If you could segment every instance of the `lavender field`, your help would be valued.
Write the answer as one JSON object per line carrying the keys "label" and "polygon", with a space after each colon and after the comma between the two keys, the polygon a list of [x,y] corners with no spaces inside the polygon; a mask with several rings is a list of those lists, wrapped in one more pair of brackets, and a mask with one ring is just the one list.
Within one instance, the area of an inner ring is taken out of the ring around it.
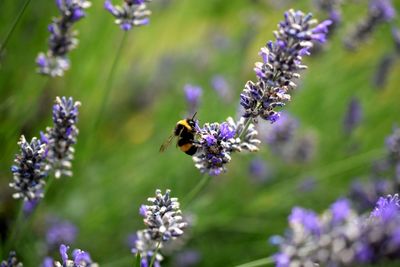
{"label": "lavender field", "polygon": [[0,266],[83,267],[159,267],[231,266],[240,267],[273,266],[281,267],[400,266],[400,21],[400,1],[396,0],[247,0],[176,1],[172,0],[59,0],[53,1],[3,0],[0,6]]}

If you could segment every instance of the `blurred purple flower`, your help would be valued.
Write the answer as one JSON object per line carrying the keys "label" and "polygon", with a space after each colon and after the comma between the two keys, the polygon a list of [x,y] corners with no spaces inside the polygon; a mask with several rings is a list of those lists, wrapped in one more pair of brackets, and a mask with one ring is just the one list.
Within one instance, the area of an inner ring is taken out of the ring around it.
{"label": "blurred purple flower", "polygon": [[352,32],[345,37],[344,43],[346,47],[351,50],[355,50],[360,44],[368,39],[379,25],[385,23],[390,22],[396,17],[396,12],[392,4],[391,0],[370,0],[370,2],[367,16],[359,23],[357,24]]}
{"label": "blurred purple flower", "polygon": [[265,160],[262,159],[257,157],[257,158],[252,159],[249,166],[249,170],[250,176],[255,182],[259,183],[263,183],[269,180],[271,175],[271,171]]}
{"label": "blurred purple flower", "polygon": [[379,218],[387,222],[392,220],[400,215],[400,201],[399,196],[400,195],[397,194],[393,195],[389,195],[385,197],[380,197],[376,205],[375,209],[371,212],[371,217]]}
{"label": "blurred purple flower", "polygon": [[7,260],[5,260],[1,261],[0,266],[1,267],[23,267],[23,264],[17,259],[15,251],[11,251],[8,256]]}
{"label": "blurred purple flower", "polygon": [[343,124],[344,130],[347,135],[351,134],[355,128],[359,125],[362,119],[362,110],[361,105],[358,99],[354,97],[353,97],[349,103],[344,117]]}
{"label": "blurred purple flower", "polygon": [[391,53],[390,53],[383,55],[379,62],[373,78],[373,82],[375,86],[379,88],[383,88],[386,85],[390,71],[392,68],[395,62],[395,54]]}
{"label": "blurred purple flower", "polygon": [[305,230],[306,230],[313,234],[318,234],[320,231],[320,224],[318,220],[317,214],[310,210],[305,209],[298,207],[293,207],[292,212],[289,217],[289,223],[293,225],[298,224],[303,226]]}
{"label": "blurred purple flower", "polygon": [[201,258],[201,256],[199,252],[195,250],[184,250],[184,251],[177,253],[174,258],[174,262],[173,266],[178,267],[190,267],[195,266],[200,262]]}
{"label": "blurred purple flower", "polygon": [[193,115],[198,109],[200,104],[202,93],[202,89],[201,87],[188,84],[187,83],[184,87],[185,96],[188,107],[188,110],[189,114]]}
{"label": "blurred purple flower", "polygon": [[350,212],[351,212],[350,203],[347,199],[339,199],[331,205],[331,210],[333,218],[332,219],[333,223],[339,223],[349,216]]}
{"label": "blurred purple flower", "polygon": [[232,98],[232,94],[231,89],[226,79],[221,75],[216,75],[212,78],[211,85],[212,83],[212,88],[216,91],[219,96],[223,101],[230,102]]}
{"label": "blurred purple flower", "polygon": [[85,9],[91,6],[91,2],[84,0],[57,0],[56,3],[62,17],[53,18],[53,22],[47,27],[50,33],[49,42],[49,48],[46,54],[44,53],[39,53],[36,62],[38,66],[38,71],[39,73],[53,77],[58,76],[63,76],[64,72],[69,69],[70,66],[67,54],[77,46],[78,42],[76,37],[77,33],[72,28],[73,24],[85,16],[86,16]]}
{"label": "blurred purple flower", "polygon": [[53,221],[47,231],[46,236],[46,240],[49,246],[56,247],[60,246],[62,244],[70,244],[74,243],[75,240],[78,232],[77,228],[75,225],[68,221],[61,221],[55,220],[57,221]]}

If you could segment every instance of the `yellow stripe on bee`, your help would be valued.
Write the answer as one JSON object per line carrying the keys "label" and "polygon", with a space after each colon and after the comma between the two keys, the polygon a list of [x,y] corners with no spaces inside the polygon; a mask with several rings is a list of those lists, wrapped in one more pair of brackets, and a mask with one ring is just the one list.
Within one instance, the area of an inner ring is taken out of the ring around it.
{"label": "yellow stripe on bee", "polygon": [[193,146],[191,143],[186,143],[188,144],[185,144],[181,146],[180,147],[181,151],[186,152]]}
{"label": "yellow stripe on bee", "polygon": [[185,127],[190,131],[192,130],[192,127],[188,124],[187,120],[182,120],[178,121],[177,125],[179,125],[179,124],[184,126]]}

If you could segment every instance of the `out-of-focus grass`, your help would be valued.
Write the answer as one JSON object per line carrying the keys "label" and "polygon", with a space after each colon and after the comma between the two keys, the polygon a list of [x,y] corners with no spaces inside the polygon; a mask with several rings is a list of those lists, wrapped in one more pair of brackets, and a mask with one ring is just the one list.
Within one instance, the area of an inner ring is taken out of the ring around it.
{"label": "out-of-focus grass", "polygon": [[[258,49],[273,37],[272,32],[284,13],[263,1],[214,1],[155,1],[149,5],[153,12],[150,25],[130,32],[117,68],[112,90],[102,123],[96,131],[92,131],[92,125],[98,114],[107,76],[122,34],[110,15],[103,10],[102,2],[94,2],[88,13],[88,17],[77,24],[80,42],[79,47],[71,53],[72,67],[63,78],[49,79],[36,74],[34,61],[38,52],[46,50],[47,38],[47,25],[57,10],[52,2],[38,1],[31,3],[10,40],[0,68],[0,142],[3,148],[0,155],[1,221],[11,220],[18,201],[11,201],[11,191],[6,187],[11,178],[10,169],[20,133],[30,138],[51,123],[51,108],[53,99],[58,95],[72,96],[82,102],[79,125],[80,131],[74,164],[74,177],[54,181],[18,251],[27,266],[37,266],[44,256],[42,252],[45,217],[52,214],[72,221],[79,226],[79,238],[73,246],[88,250],[96,261],[114,266],[128,266],[127,262],[111,263],[130,256],[129,248],[124,244],[127,234],[144,227],[137,209],[158,188],[171,188],[173,195],[182,199],[201,179],[190,158],[172,147],[161,155],[157,149],[171,131],[176,121],[186,114],[182,88],[185,83],[199,84],[204,87],[203,100],[197,115],[201,122],[220,121],[236,113],[239,93],[248,79],[254,79],[253,64],[258,58]],[[255,185],[249,178],[247,164],[253,155],[234,155],[227,174],[213,179],[206,189],[184,212],[195,215],[196,221],[188,247],[198,249],[203,256],[200,266],[230,266],[270,255],[275,251],[266,242],[270,235],[283,233],[292,206],[301,205],[321,211],[338,197],[346,193],[351,180],[368,172],[371,161],[380,156],[384,137],[389,134],[394,123],[399,123],[398,87],[400,66],[397,61],[384,90],[377,90],[370,84],[380,56],[392,48],[389,26],[381,26],[370,41],[353,54],[344,50],[341,41],[351,25],[361,17],[366,8],[359,4],[346,4],[343,25],[328,43],[324,52],[305,60],[309,68],[303,75],[300,88],[286,109],[301,120],[302,129],[311,129],[318,134],[318,155],[311,163],[300,165],[289,165],[278,159],[264,147],[259,154],[278,170],[272,181],[264,185]],[[352,96],[359,97],[364,111],[363,123],[349,139],[342,134],[342,121],[346,106]],[[214,74],[222,74],[229,80],[236,100],[228,104],[222,102],[211,88],[210,81]],[[24,1],[0,2],[0,37],[4,35]],[[297,192],[298,183],[313,175],[317,181],[317,188],[309,193]],[[308,0],[292,2],[292,7],[314,11]],[[353,143],[358,143],[358,150],[349,155],[348,148]]]}

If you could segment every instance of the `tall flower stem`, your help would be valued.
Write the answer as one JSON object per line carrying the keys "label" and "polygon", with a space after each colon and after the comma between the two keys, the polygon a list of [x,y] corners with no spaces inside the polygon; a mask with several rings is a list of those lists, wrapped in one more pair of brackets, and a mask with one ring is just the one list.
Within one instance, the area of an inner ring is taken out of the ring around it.
{"label": "tall flower stem", "polygon": [[7,33],[3,41],[0,45],[0,56],[1,56],[9,40],[17,25],[25,11],[31,1],[32,0],[25,0],[25,2],[22,8],[13,22],[13,23],[10,29]]}
{"label": "tall flower stem", "polygon": [[155,263],[156,256],[159,250],[161,245],[161,241],[159,242],[158,243],[156,249],[154,252],[154,253],[151,259],[149,267],[153,267],[154,261]]}
{"label": "tall flower stem", "polygon": [[122,38],[116,52],[115,57],[112,63],[111,68],[109,73],[105,84],[105,88],[101,104],[100,105],[100,109],[94,124],[94,129],[95,131],[98,127],[105,113],[106,108],[107,104],[107,101],[109,97],[113,83],[116,68],[121,57],[121,53],[123,49],[124,44],[127,37],[127,32],[125,31],[124,30]]}
{"label": "tall flower stem", "polygon": [[201,192],[210,181],[211,180],[211,176],[207,174],[204,174],[201,179],[197,184],[186,196],[183,200],[182,205],[183,206],[188,206],[193,199]]}
{"label": "tall flower stem", "polygon": [[266,257],[268,258],[264,258],[250,262],[243,264],[235,266],[236,267],[253,267],[264,266],[269,265],[274,263],[274,261],[273,257]]}
{"label": "tall flower stem", "polygon": [[15,243],[17,242],[18,237],[18,233],[20,230],[23,219],[23,211],[24,201],[21,201],[21,203],[18,210],[17,216],[12,226],[11,232],[4,247],[5,251],[4,250],[5,255],[9,251],[15,247]]}
{"label": "tall flower stem", "polygon": [[252,119],[251,118],[247,118],[246,121],[246,122],[242,131],[239,133],[238,138],[244,137],[243,136],[249,127],[251,123]]}

